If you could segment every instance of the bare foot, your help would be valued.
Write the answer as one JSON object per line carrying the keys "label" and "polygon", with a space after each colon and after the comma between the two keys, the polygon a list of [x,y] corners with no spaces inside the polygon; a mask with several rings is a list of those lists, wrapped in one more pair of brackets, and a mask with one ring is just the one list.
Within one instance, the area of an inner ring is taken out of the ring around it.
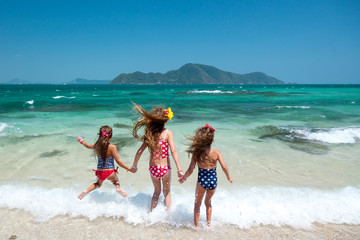
{"label": "bare foot", "polygon": [[78,199],[81,200],[89,193],[85,191],[82,192],[82,193],[78,195]]}
{"label": "bare foot", "polygon": [[127,193],[119,189],[116,190],[121,196],[126,197],[128,194]]}

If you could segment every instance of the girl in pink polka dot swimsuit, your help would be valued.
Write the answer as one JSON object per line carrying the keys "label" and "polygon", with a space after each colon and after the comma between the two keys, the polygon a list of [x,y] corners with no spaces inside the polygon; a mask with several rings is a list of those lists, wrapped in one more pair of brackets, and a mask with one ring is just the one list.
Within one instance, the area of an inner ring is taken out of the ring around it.
{"label": "girl in pink polka dot swimsuit", "polygon": [[[165,124],[172,118],[173,114],[170,108],[166,109],[161,107],[153,108],[150,112],[146,112],[142,107],[134,103],[134,110],[138,111],[143,116],[134,123],[133,132],[132,131],[134,137],[143,142],[143,143],[136,153],[132,169],[133,173],[137,171],[137,165],[140,158],[145,149],[148,148],[150,153],[149,170],[154,187],[154,192],[151,203],[151,212],[157,205],[161,190],[164,193],[166,209],[170,209],[171,205],[171,196],[170,192],[171,180],[171,170],[169,154],[169,149],[170,149],[176,166],[178,170],[178,177],[183,177],[177,151],[175,147],[173,132],[170,130],[165,128]],[[139,138],[137,131],[144,127],[144,135]]]}

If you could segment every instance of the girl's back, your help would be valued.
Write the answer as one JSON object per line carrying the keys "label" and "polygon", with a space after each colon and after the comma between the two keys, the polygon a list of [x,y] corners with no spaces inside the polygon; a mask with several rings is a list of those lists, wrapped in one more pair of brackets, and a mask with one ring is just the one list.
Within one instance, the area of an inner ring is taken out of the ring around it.
{"label": "girl's back", "polygon": [[[113,151],[114,153],[114,149],[116,146],[112,144],[109,144],[108,148],[106,152],[106,158],[110,158],[114,156]],[[101,158],[101,151],[100,153],[99,149],[96,148],[96,145],[95,147],[97,156]]]}
{"label": "girl's back", "polygon": [[164,130],[160,133],[158,143],[157,149],[151,149],[151,155],[149,165],[152,166],[170,166],[169,158],[168,154],[169,146],[169,136],[171,132],[170,130],[164,128]]}
{"label": "girl's back", "polygon": [[196,160],[198,164],[199,168],[206,169],[211,169],[216,167],[218,159],[219,159],[219,150],[210,148],[210,149],[206,151],[206,156]]}

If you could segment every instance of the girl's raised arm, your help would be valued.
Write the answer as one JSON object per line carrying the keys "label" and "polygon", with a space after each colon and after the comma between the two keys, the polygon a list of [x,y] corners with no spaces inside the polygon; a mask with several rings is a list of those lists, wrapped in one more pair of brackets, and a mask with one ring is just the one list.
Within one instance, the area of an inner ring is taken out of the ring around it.
{"label": "girl's raised arm", "polygon": [[222,156],[220,151],[216,149],[215,148],[215,152],[216,152],[218,156],[218,160],[226,176],[228,181],[231,183],[233,182],[233,178],[231,177],[230,176],[228,168],[226,165],[224,160]]}
{"label": "girl's raised arm", "polygon": [[95,145],[93,144],[89,144],[84,141],[79,135],[77,138],[77,139],[79,142],[81,144],[87,148],[90,149],[95,149]]}
{"label": "girl's raised arm", "polygon": [[177,168],[178,172],[178,177],[182,177],[184,175],[181,172],[181,167],[180,165],[178,153],[175,146],[173,132],[169,130],[168,131],[168,142],[170,147],[171,153]]}
{"label": "girl's raised arm", "polygon": [[116,145],[110,145],[109,147],[111,150],[112,154],[114,157],[114,158],[118,165],[128,171],[131,171],[131,167],[130,169],[126,164],[121,161],[119,156],[118,153]]}
{"label": "girl's raised arm", "polygon": [[144,142],[139,149],[138,149],[136,154],[134,160],[133,164],[131,168],[131,170],[134,174],[137,170],[137,165],[140,158],[145,149],[146,149],[147,145],[145,142]]}

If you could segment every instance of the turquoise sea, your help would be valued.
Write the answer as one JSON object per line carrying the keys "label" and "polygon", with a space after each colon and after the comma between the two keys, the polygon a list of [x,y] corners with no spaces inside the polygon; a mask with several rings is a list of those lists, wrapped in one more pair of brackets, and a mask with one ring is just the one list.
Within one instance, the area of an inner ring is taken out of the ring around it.
{"label": "turquoise sea", "polygon": [[[214,148],[220,149],[234,179],[234,184],[228,183],[220,167],[218,167],[219,185],[213,200],[213,227],[229,226],[245,229],[260,225],[289,226],[296,228],[310,228],[314,223],[329,224],[360,224],[360,85],[45,85],[0,85],[0,204],[0,208],[21,210],[31,215],[35,221],[46,222],[61,215],[71,219],[78,217],[91,221],[100,218],[119,219],[127,224],[146,226],[162,223],[175,229],[192,226],[193,204],[197,170],[183,186],[176,181],[176,172],[172,171],[172,210],[167,214],[161,203],[152,214],[148,212],[153,189],[148,170],[148,153],[144,154],[139,163],[139,170],[136,174],[126,173],[122,168],[119,175],[122,189],[129,193],[127,200],[120,197],[110,183],[106,183],[102,188],[91,193],[81,202],[76,196],[96,180],[92,168],[97,167],[94,153],[78,144],[75,137],[79,135],[89,142],[95,142],[98,129],[102,125],[110,125],[114,132],[113,143],[117,145],[121,159],[130,167],[140,143],[130,135],[131,124],[140,116],[132,110],[131,100],[148,110],[157,105],[173,108],[174,118],[166,124],[174,133],[182,168],[186,170],[190,161],[186,153],[186,137],[194,133],[195,129],[208,123],[216,129]],[[205,226],[205,211],[202,207],[200,220]]]}

